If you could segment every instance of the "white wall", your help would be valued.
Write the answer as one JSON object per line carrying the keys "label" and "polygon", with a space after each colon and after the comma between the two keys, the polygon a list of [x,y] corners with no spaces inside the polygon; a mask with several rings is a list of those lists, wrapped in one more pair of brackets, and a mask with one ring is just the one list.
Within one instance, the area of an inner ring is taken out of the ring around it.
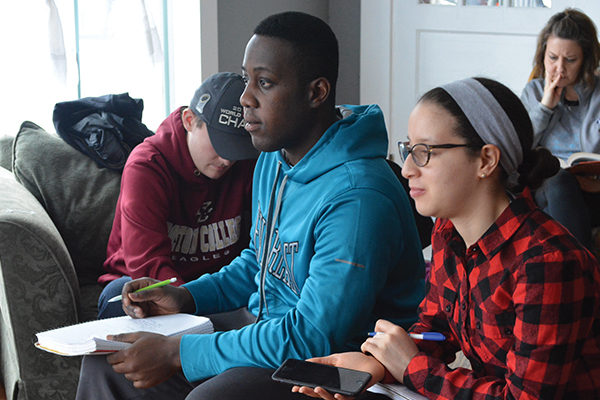
{"label": "white wall", "polygon": [[390,156],[396,156],[396,142],[405,139],[408,116],[419,96],[428,90],[441,84],[471,76],[486,76],[500,81],[520,95],[530,73],[538,33],[552,15],[569,6],[580,8],[596,21],[600,21],[600,0],[552,0],[553,9],[533,8],[442,6],[417,4],[417,0],[379,0],[375,2],[364,0],[361,9],[361,76],[360,97],[361,103],[378,103],[384,111],[390,139]]}

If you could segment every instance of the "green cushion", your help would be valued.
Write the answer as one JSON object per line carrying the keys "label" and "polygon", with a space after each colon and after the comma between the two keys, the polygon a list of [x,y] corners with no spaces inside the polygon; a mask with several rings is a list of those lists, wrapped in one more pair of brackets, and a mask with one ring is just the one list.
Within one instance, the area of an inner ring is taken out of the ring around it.
{"label": "green cushion", "polygon": [[60,233],[69,251],[81,285],[95,283],[98,276],[103,273],[102,264],[106,256],[106,248],[112,224],[120,186],[120,172],[97,167],[94,161],[69,145],[56,135],[50,134],[32,122],[27,121],[22,124],[16,137],[13,149],[13,171],[16,179],[32,193],[44,207]]}
{"label": "green cushion", "polygon": [[10,171],[12,168],[12,150],[14,139],[13,137],[4,137],[0,139],[0,166]]}

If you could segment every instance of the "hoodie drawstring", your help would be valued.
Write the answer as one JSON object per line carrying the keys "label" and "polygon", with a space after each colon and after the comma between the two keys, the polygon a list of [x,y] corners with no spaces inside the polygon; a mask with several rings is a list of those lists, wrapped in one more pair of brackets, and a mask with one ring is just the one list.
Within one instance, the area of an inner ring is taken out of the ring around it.
{"label": "hoodie drawstring", "polygon": [[278,161],[278,165],[269,200],[268,210],[267,214],[266,233],[260,265],[260,285],[259,310],[255,322],[259,322],[262,316],[263,306],[266,307],[267,315],[269,314],[266,298],[265,284],[268,262],[271,251],[270,243],[272,239],[278,217],[280,212],[284,188],[287,182],[288,176],[284,175],[283,179],[276,198],[274,211],[272,206],[275,199],[275,194],[281,170],[282,163]]}

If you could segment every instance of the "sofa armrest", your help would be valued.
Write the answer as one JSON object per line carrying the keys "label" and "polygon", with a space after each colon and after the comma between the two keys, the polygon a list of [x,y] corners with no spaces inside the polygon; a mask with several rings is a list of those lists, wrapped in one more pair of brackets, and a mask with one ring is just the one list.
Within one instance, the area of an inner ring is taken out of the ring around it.
{"label": "sofa armrest", "polygon": [[[80,359],[63,357],[40,351],[33,346],[34,335],[38,332],[78,322],[79,293],[78,282],[72,262],[61,236],[44,209],[30,192],[20,185],[6,169],[0,168],[0,331],[2,371],[8,399],[73,398],[78,380]],[[60,378],[51,374],[60,374]]]}

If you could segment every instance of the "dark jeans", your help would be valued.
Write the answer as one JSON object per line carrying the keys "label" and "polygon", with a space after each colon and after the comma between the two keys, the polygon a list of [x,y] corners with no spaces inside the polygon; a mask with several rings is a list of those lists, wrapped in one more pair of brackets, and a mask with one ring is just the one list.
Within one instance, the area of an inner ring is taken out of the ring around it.
{"label": "dark jeans", "polygon": [[[149,389],[135,389],[130,381],[126,380],[123,375],[116,374],[105,360],[105,356],[85,356],[82,366],[82,373],[78,389],[77,399],[128,400],[137,400],[142,399],[161,400],[165,399],[174,400],[263,400],[268,399],[287,400],[310,399],[310,397],[300,394],[291,392],[292,385],[272,381],[271,376],[275,370],[255,367],[240,367],[230,369],[216,376],[195,384],[189,383],[182,374],[177,374],[161,384]],[[363,400],[388,399],[385,395],[366,392],[357,398]],[[84,374],[83,371],[92,372],[95,374]]]}
{"label": "dark jeans", "polygon": [[109,303],[108,300],[122,293],[123,286],[133,279],[127,276],[124,276],[120,278],[110,282],[105,286],[100,295],[98,301],[98,314],[97,318],[101,319],[114,317],[126,315],[122,308],[122,302],[120,301]]}
{"label": "dark jeans", "polygon": [[[187,381],[182,373],[177,373],[166,381],[154,387],[147,389],[137,389],[121,374],[115,373],[110,365],[106,361],[106,356],[92,355],[83,357],[76,399],[83,400],[138,400],[142,399],[159,400],[167,399],[172,400],[184,399],[191,400],[209,399],[214,400],[227,400],[280,399],[284,400],[309,399],[309,397],[291,392],[291,385],[280,383],[272,380],[271,375],[275,370],[255,367],[245,367],[233,368],[213,377],[200,382],[191,383]],[[209,315],[216,331],[223,331],[240,328],[253,322],[255,317],[244,308],[231,312]],[[362,400],[387,399],[384,395],[367,392],[358,398]]]}
{"label": "dark jeans", "polygon": [[535,192],[535,200],[539,207],[548,214],[568,229],[572,235],[578,239],[581,243],[589,249],[592,249],[592,242],[591,233],[592,227],[596,226],[600,223],[599,219],[600,207],[600,194],[592,193],[586,193],[581,190],[576,179],[572,174],[565,170],[561,169],[556,175],[546,180],[542,186]]}

